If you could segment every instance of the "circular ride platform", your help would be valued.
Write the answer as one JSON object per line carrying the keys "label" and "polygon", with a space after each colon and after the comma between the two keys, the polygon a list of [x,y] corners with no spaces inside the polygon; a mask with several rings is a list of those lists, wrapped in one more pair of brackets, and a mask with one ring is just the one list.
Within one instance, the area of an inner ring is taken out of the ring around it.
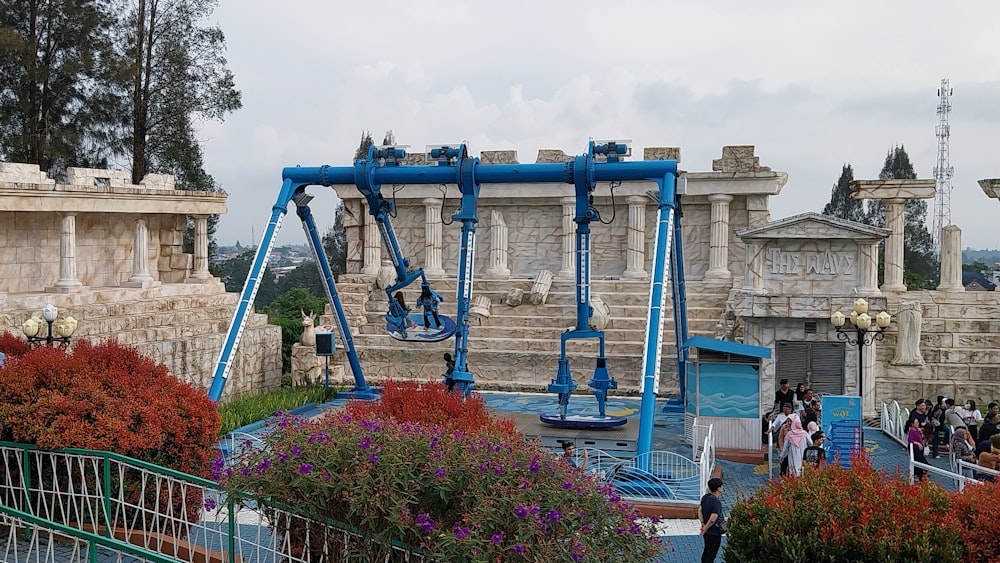
{"label": "circular ride platform", "polygon": [[441,326],[424,329],[424,315],[420,312],[412,312],[407,316],[411,322],[411,327],[402,330],[398,322],[391,320],[387,320],[386,329],[388,335],[397,340],[412,342],[435,342],[447,339],[453,335],[457,329],[456,323],[450,317],[439,315]]}
{"label": "circular ride platform", "polygon": [[624,417],[587,415],[568,415],[564,418],[557,415],[538,415],[541,422],[549,425],[564,428],[609,428],[621,426],[626,424],[628,419]]}

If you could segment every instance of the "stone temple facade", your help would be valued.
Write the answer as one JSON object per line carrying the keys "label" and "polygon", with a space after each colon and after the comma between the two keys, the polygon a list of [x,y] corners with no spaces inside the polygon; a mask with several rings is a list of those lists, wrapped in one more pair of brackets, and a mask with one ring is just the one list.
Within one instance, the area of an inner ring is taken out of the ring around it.
{"label": "stone temple facade", "polygon": [[[74,337],[97,341],[111,338],[136,347],[140,352],[166,365],[174,376],[208,389],[222,342],[240,296],[226,292],[223,284],[208,272],[207,216],[226,212],[226,194],[175,190],[173,176],[149,174],[140,185],[128,185],[128,175],[122,171],[69,168],[67,184],[56,184],[34,165],[0,163],[0,329],[21,335],[21,324],[49,302],[79,322]],[[280,328],[267,324],[265,315],[252,315],[226,387],[226,397],[253,389],[278,388],[281,380]],[[183,253],[182,242],[189,215],[195,223],[194,254]]]}
{"label": "stone temple facade", "polygon": [[[762,363],[761,408],[766,409],[779,378],[805,382],[824,394],[864,394],[866,413],[874,413],[879,401],[898,399],[906,407],[919,397],[949,396],[984,404],[1000,395],[1000,300],[994,292],[965,292],[960,283],[960,230],[953,226],[942,284],[936,291],[908,291],[903,282],[903,207],[907,199],[934,197],[933,180],[856,182],[855,197],[883,199],[888,212],[885,230],[810,213],[772,221],[768,202],[784,189],[788,175],[761,165],[752,146],[725,146],[709,172],[684,172],[680,179],[688,317],[690,335],[731,338],[772,349],[775,355]],[[478,386],[543,389],[556,374],[560,332],[575,323],[573,189],[569,184],[482,185],[478,206],[473,312],[468,358]],[[640,373],[656,215],[649,182],[598,185],[593,198],[604,224],[592,223],[592,294],[606,311],[607,365],[623,391],[636,390]],[[338,283],[367,378],[374,381],[384,377],[437,378],[452,342],[416,345],[392,340],[384,331],[385,295],[378,288],[392,277],[376,226],[355,186],[334,186],[345,204],[348,239],[348,272]],[[444,296],[454,295],[458,264],[460,225],[450,221],[461,197],[454,186],[382,186],[398,210],[392,220],[405,257],[424,270]],[[829,318],[836,310],[847,314],[860,296],[869,300],[873,314],[885,310],[895,318],[884,339],[862,349],[860,361],[857,347],[839,340]],[[570,341],[568,351],[574,377],[583,388],[593,371],[596,342]],[[678,390],[672,325],[664,336],[661,395]],[[484,151],[480,160],[489,163],[517,162],[515,151]],[[644,159],[678,158],[679,148],[645,148]],[[543,299],[529,299],[536,280],[549,278],[553,278]],[[570,159],[560,150],[541,150],[537,162],[555,162]],[[878,246],[885,243],[885,281],[879,285]],[[900,340],[900,314],[908,337]],[[817,209],[827,197],[826,188],[816,200]],[[409,288],[407,298],[412,302],[419,288]],[[454,299],[443,304],[446,311],[454,312]]]}

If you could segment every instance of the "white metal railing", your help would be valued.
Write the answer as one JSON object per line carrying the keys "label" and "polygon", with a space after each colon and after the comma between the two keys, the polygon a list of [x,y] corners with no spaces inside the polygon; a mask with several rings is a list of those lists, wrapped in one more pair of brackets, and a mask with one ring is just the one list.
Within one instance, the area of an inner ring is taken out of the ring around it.
{"label": "white metal railing", "polygon": [[774,438],[773,433],[771,430],[771,426],[769,425],[767,433],[768,440],[767,447],[768,452],[767,456],[768,466],[768,480],[773,479],[773,474],[774,462],[773,458],[774,452]]}
{"label": "white metal railing", "polygon": [[954,480],[958,489],[962,491],[967,484],[980,484],[979,480],[966,476],[962,474],[928,464],[915,461],[912,447],[907,447],[908,455],[908,474],[910,482],[914,483],[914,469],[919,468],[929,473],[948,479]]}
{"label": "white metal railing", "polygon": [[586,471],[611,484],[620,496],[632,502],[668,502],[686,504],[698,503],[704,490],[702,479],[704,467],[714,456],[714,444],[708,444],[710,455],[702,455],[702,462],[696,462],[682,455],[673,452],[659,451],[650,452],[637,457],[622,458],[597,449],[588,449],[588,463]]}
{"label": "white metal railing", "polygon": [[880,428],[883,433],[905,447],[908,443],[907,434],[909,429],[905,426],[910,414],[909,409],[899,407],[899,403],[895,400],[890,403],[881,402],[881,407]]}
{"label": "white metal railing", "polygon": [[715,467],[715,448],[713,426],[709,425],[707,433],[703,443],[703,447],[698,462],[700,466],[700,494],[708,491],[708,482],[711,478]]}
{"label": "white metal railing", "polygon": [[[983,467],[975,463],[968,462],[960,459],[955,460],[956,473],[963,473],[963,470],[969,470],[972,474],[974,479],[977,473],[989,475],[993,476],[994,478],[1000,476],[1000,471]],[[959,484],[960,491],[964,488],[964,484]]]}
{"label": "white metal railing", "polygon": [[696,461],[700,460],[701,453],[704,446],[704,439],[711,432],[712,425],[700,425],[698,422],[698,417],[695,417],[692,424],[692,455],[691,459]]}

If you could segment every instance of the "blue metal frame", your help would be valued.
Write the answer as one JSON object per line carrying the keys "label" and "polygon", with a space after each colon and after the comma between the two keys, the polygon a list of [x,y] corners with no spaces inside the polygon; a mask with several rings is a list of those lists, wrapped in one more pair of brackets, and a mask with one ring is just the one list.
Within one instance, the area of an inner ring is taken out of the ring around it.
{"label": "blue metal frame", "polygon": [[[660,186],[660,208],[673,207],[677,165],[673,160],[625,162],[617,158],[626,148],[624,144],[595,145],[591,141],[587,153],[564,163],[506,164],[481,164],[478,158],[468,158],[465,146],[434,149],[431,156],[440,160],[434,165],[396,165],[405,155],[401,148],[389,147],[371,147],[367,159],[360,159],[352,166],[287,167],[283,171],[283,183],[266,228],[221,350],[209,394],[212,400],[220,399],[237,348],[281,221],[291,200],[296,203],[332,304],[355,380],[354,394],[371,397],[377,392],[366,384],[341,303],[307,204],[310,198],[303,188],[312,185],[325,186],[355,184],[366,199],[396,271],[397,282],[385,290],[389,294],[420,279],[423,285],[429,285],[422,269],[412,267],[400,251],[389,219],[393,206],[380,193],[381,184],[457,184],[462,194],[462,206],[453,218],[462,222],[462,247],[457,295],[458,312],[455,353],[456,367],[454,375],[461,392],[467,393],[473,388],[473,377],[467,366],[468,313],[472,292],[476,224],[478,220],[476,208],[480,185],[484,183],[566,183],[575,185],[577,196],[577,327],[562,338],[560,370],[565,356],[565,341],[572,338],[599,338],[601,342],[597,368],[590,384],[598,398],[615,384],[606,371],[603,332],[590,330],[589,275],[589,221],[597,216],[589,206],[589,195],[598,181],[651,180]],[[567,396],[574,387],[567,363],[558,392]],[[657,272],[663,272],[668,262],[659,262]],[[597,162],[595,155],[607,156],[607,162]],[[390,315],[394,300],[389,298]],[[651,412],[646,418],[652,426]]]}

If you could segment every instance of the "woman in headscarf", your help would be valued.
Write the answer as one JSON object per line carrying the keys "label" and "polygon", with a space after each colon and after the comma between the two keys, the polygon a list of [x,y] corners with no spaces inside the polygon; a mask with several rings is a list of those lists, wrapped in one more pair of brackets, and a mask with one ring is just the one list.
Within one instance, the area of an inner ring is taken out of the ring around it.
{"label": "woman in headscarf", "polygon": [[[977,463],[973,447],[970,444],[970,440],[968,432],[966,428],[960,426],[954,430],[950,445],[950,450],[955,456],[956,463],[959,460],[974,464]],[[971,470],[963,469],[959,472],[964,475],[971,476]]]}
{"label": "woman in headscarf", "polygon": [[802,427],[801,420],[797,414],[793,414],[788,417],[792,420],[790,429],[786,435],[781,456],[788,456],[788,474],[798,477],[802,474],[803,462],[803,455],[806,449],[810,444],[807,431]]}

